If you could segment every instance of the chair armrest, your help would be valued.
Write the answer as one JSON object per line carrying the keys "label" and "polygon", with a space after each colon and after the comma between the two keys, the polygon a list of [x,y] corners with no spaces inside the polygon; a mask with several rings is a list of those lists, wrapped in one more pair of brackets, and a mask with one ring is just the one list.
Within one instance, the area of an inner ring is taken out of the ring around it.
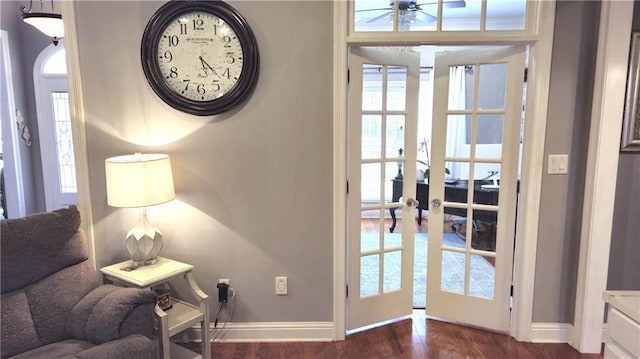
{"label": "chair armrest", "polygon": [[102,285],[92,291],[77,303],[71,312],[67,320],[66,327],[67,332],[76,339],[86,340],[98,344],[135,334],[141,334],[151,338],[154,324],[155,293],[148,290],[120,287],[112,285]]}

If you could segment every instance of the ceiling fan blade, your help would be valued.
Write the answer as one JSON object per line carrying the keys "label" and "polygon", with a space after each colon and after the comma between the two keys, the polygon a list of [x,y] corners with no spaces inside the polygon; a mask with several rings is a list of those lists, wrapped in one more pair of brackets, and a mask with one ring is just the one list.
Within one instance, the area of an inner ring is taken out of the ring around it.
{"label": "ceiling fan blade", "polygon": [[[446,8],[462,8],[466,7],[466,1],[464,0],[443,0],[443,7]],[[431,2],[418,3],[417,5],[418,7],[427,6],[431,6],[436,5],[439,3],[436,1],[429,1]]]}
{"label": "ceiling fan blade", "polygon": [[374,9],[369,9],[355,10],[355,12],[359,12],[374,11],[390,11],[394,9],[392,8],[376,8]]}
{"label": "ceiling fan blade", "polygon": [[379,20],[389,16],[392,12],[390,11],[383,14],[370,19],[365,22],[368,23],[373,23]]}
{"label": "ceiling fan blade", "polygon": [[443,3],[443,7],[446,8],[462,8],[466,7],[466,1],[462,0],[455,0],[453,1],[444,1]]}
{"label": "ceiling fan blade", "polygon": [[434,21],[437,20],[437,17],[421,10],[418,10],[416,13],[416,19],[422,22],[429,23]]}

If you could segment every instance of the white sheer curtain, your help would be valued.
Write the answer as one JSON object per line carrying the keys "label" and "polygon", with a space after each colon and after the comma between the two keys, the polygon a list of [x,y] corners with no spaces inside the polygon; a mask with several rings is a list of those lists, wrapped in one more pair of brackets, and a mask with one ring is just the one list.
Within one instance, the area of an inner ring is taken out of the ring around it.
{"label": "white sheer curtain", "polygon": [[[464,157],[468,156],[468,148],[462,148],[466,141],[466,116],[462,115],[449,116],[447,126],[446,156],[451,157]],[[465,76],[465,66],[452,66],[450,69],[449,88],[448,103],[448,109],[453,110],[461,110],[466,109]],[[449,176],[453,178],[461,178],[468,175],[468,171],[462,168],[459,163],[454,163],[446,165],[451,172]]]}
{"label": "white sheer curtain", "polygon": [[[417,135],[418,147],[417,159],[422,162],[429,163],[430,149],[432,130],[433,100],[433,73],[431,69],[421,69],[420,80],[420,97],[418,115],[418,131]],[[427,168],[423,165],[418,163],[418,169],[423,171]]]}

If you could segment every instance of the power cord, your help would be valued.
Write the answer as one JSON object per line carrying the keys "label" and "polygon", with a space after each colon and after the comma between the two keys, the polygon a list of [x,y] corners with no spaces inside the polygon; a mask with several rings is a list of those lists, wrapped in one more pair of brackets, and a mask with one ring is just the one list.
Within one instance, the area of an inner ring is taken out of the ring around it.
{"label": "power cord", "polygon": [[219,306],[219,309],[216,315],[214,323],[214,328],[216,328],[218,323],[219,317],[220,314],[224,306],[225,302],[221,302]]}
{"label": "power cord", "polygon": [[[213,344],[219,341],[224,338],[226,328],[228,323],[232,321],[234,317],[235,311],[237,307],[237,299],[236,292],[235,288],[228,288],[230,299],[226,302],[220,303],[220,306],[214,322],[214,328],[211,330],[209,335],[210,341]],[[233,305],[232,306],[230,314],[227,312],[228,315],[226,320],[223,323],[221,328],[217,327],[219,322],[221,318],[222,309],[225,308],[229,309],[229,304]]]}

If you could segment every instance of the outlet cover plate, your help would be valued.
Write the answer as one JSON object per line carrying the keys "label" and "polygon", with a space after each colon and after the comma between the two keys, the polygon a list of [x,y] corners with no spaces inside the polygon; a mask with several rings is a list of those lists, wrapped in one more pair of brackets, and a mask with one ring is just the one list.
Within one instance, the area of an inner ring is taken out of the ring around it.
{"label": "outlet cover plate", "polygon": [[276,277],[275,280],[275,294],[278,295],[286,295],[288,294],[288,290],[287,277]]}

